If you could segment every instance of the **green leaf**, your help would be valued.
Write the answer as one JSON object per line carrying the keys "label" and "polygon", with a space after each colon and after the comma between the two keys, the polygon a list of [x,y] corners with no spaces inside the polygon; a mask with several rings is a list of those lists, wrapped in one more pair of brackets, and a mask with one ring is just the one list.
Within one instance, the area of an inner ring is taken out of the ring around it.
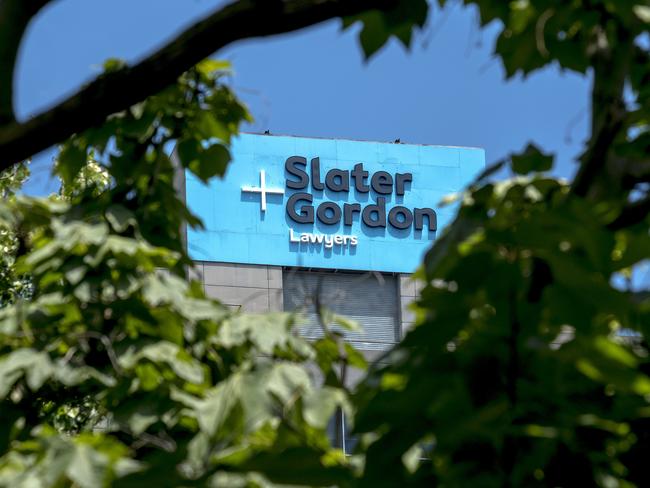
{"label": "green leaf", "polygon": [[229,136],[227,129],[223,123],[217,119],[216,115],[208,111],[205,110],[200,112],[196,119],[195,125],[197,134],[202,138],[207,140],[215,138],[219,139],[223,141],[227,140]]}
{"label": "green leaf", "polygon": [[236,374],[221,383],[207,393],[205,400],[200,403],[197,407],[197,418],[202,430],[212,436],[219,432],[226,423],[234,407],[241,399],[242,378],[240,374]]}
{"label": "green leaf", "polygon": [[117,58],[108,58],[103,64],[103,68],[106,73],[114,72],[124,68],[128,65],[124,60]]}
{"label": "green leaf", "polygon": [[39,389],[50,377],[54,369],[51,361],[49,357],[45,352],[41,352],[28,348],[22,348],[11,352],[0,359],[0,398],[5,398],[16,381],[25,375],[29,388],[34,391]]}
{"label": "green leaf", "polygon": [[213,338],[215,342],[226,348],[231,348],[251,344],[255,350],[265,355],[277,354],[283,352],[294,352],[306,358],[311,358],[314,354],[303,338],[295,336],[291,331],[294,324],[292,315],[287,313],[269,313],[264,315],[242,314],[237,314],[223,321],[218,332]]}
{"label": "green leaf", "polygon": [[347,400],[343,391],[335,388],[327,387],[323,387],[318,389],[315,389],[306,394],[303,400],[304,406],[304,417],[307,422],[314,427],[321,429],[325,429],[338,407],[347,406]]}
{"label": "green leaf", "polygon": [[328,317],[327,324],[332,323],[337,325],[341,327],[346,330],[356,332],[362,332],[363,330],[359,322],[337,314],[332,314],[331,317]]}
{"label": "green leaf", "polygon": [[66,472],[72,481],[82,488],[94,488],[102,485],[106,475],[106,458],[89,446],[78,444],[73,452],[73,455],[67,468]]}
{"label": "green leaf", "polygon": [[133,433],[137,436],[141,434],[146,431],[149,427],[159,421],[160,416],[154,413],[148,413],[143,411],[139,411],[132,414],[129,420],[129,427]]}
{"label": "green leaf", "polygon": [[118,204],[114,204],[107,208],[105,215],[108,221],[116,232],[120,233],[125,231],[130,226],[135,226],[136,222],[134,214],[122,205]]}
{"label": "green leaf", "polygon": [[427,0],[400,0],[393,8],[384,11],[376,10],[370,10],[355,17],[345,18],[342,27],[347,28],[360,20],[363,25],[359,38],[366,59],[368,59],[382,48],[393,35],[406,47],[410,47],[413,30],[417,27],[423,27],[426,21],[428,10]]}
{"label": "green leaf", "polygon": [[367,368],[368,364],[363,354],[352,346],[351,344],[345,342],[345,351],[347,355],[347,360],[349,365],[356,368],[363,370]]}
{"label": "green leaf", "polygon": [[64,144],[58,156],[56,164],[56,170],[66,185],[71,185],[79,173],[81,169],[87,162],[87,148],[81,146],[78,141],[73,140],[65,144]]}
{"label": "green leaf", "polygon": [[160,372],[156,368],[153,364],[149,363],[142,364],[138,364],[135,368],[136,374],[140,381],[140,384],[143,390],[147,391],[151,391],[155,389],[163,382],[163,378]]}
{"label": "green leaf", "polygon": [[636,16],[646,24],[650,24],[650,6],[646,5],[638,4],[633,7],[633,11]]}
{"label": "green leaf", "polygon": [[220,144],[215,144],[201,152],[199,158],[189,164],[189,169],[203,181],[206,182],[211,178],[215,176],[223,176],[231,157],[227,148]]}
{"label": "green leaf", "polygon": [[409,473],[414,473],[422,461],[423,456],[424,452],[420,444],[414,444],[411,448],[404,453],[402,457],[402,463]]}
{"label": "green leaf", "polygon": [[188,168],[193,162],[198,161],[200,154],[202,149],[199,141],[193,138],[189,138],[180,140],[176,147],[176,153],[178,156],[183,167]]}
{"label": "green leaf", "polygon": [[[177,375],[184,380],[192,383],[199,384],[204,381],[204,372],[201,364],[187,354],[176,344],[164,341],[160,341],[156,343],[147,345],[137,351],[132,349],[119,357],[119,361],[121,366],[126,369],[135,368],[142,359],[146,359],[154,363],[164,363]],[[146,381],[156,382],[157,374],[156,370],[147,369],[143,370],[141,368],[140,372],[145,375]]]}
{"label": "green leaf", "polygon": [[177,145],[177,154],[183,166],[188,168],[204,182],[215,176],[223,176],[230,158],[230,154],[227,148],[221,144],[214,144],[205,149],[201,145],[196,139],[185,139]]}
{"label": "green leaf", "polygon": [[530,143],[522,153],[516,155],[514,154],[510,156],[512,168],[515,173],[524,175],[533,172],[542,172],[550,170],[553,164],[553,155],[543,153],[538,147],[531,143]]}
{"label": "green leaf", "polygon": [[509,24],[514,34],[519,34],[524,31],[527,26],[534,16],[535,10],[528,0],[518,0],[511,2],[511,15]]}
{"label": "green leaf", "polygon": [[231,70],[232,67],[230,62],[225,60],[219,60],[207,58],[196,65],[197,72],[198,71],[206,76],[213,77],[217,73]]}

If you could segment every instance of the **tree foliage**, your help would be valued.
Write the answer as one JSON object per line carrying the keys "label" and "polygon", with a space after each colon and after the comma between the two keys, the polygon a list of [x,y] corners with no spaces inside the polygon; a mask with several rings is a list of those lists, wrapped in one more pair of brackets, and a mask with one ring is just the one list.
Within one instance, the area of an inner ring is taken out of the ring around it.
{"label": "tree foliage", "polygon": [[[650,132],[650,65],[647,41],[650,7],[639,2],[562,2],[543,0],[508,2],[476,0],[483,26],[496,20],[502,26],[495,48],[508,76],[527,75],[551,63],[592,77],[591,131],[574,182],[568,183],[546,176],[554,158],[533,145],[490,168],[461,195],[459,215],[427,255],[418,276],[427,283],[417,304],[418,326],[389,355],[390,364],[372,371],[357,395],[357,431],[366,437],[366,460],[361,485],[522,486],[647,486],[650,479],[644,465],[650,453],[650,376],[649,349],[646,340],[650,325],[650,299],[637,289],[649,284],[628,279],[650,256],[649,220]],[[506,164],[518,176],[498,183],[488,177]]]}
{"label": "tree foliage", "polygon": [[[221,79],[229,65],[213,60],[203,61],[155,93],[149,92],[114,111],[109,89],[99,124],[84,118],[71,137],[63,136],[55,169],[63,184],[59,196],[31,199],[16,192],[27,173],[24,165],[11,165],[0,181],[1,300],[0,324],[0,486],[261,486],[280,485],[351,486],[647,486],[645,463],[650,450],[650,385],[647,337],[650,314],[649,294],[630,278],[649,255],[650,67],[647,41],[650,7],[639,1],[466,0],[479,9],[482,25],[497,21],[502,28],[494,50],[508,76],[527,75],[551,63],[592,77],[591,133],[572,183],[548,177],[554,158],[533,143],[490,168],[459,196],[459,214],[429,252],[418,275],[425,285],[416,307],[417,325],[353,393],[347,389],[344,372],[348,366],[364,367],[363,359],[333,332],[311,344],[293,333],[297,317],[290,314],[249,315],[234,313],[205,296],[199,284],[186,277],[191,262],[183,246],[183,225],[202,226],[179,197],[173,178],[179,167],[205,181],[223,175],[229,162],[228,143],[250,114]],[[413,29],[425,25],[427,2],[403,0],[369,12],[363,1],[346,11],[345,26],[361,21],[360,42],[368,57],[393,36],[409,46]],[[266,12],[286,21],[285,31],[338,13],[341,3],[290,0]],[[345,411],[361,440],[350,458],[328,440],[327,425],[337,408]],[[23,137],[6,106],[0,106],[0,145]],[[110,85],[133,70],[112,59],[98,82]],[[235,2],[224,18],[233,20],[255,11],[255,2]],[[493,181],[494,171],[509,166],[517,176],[505,181]],[[24,2],[34,13],[47,1]],[[0,13],[17,6],[11,0],[0,3]]]}
{"label": "tree foliage", "polygon": [[[0,436],[0,484],[18,486],[71,484],[90,487],[114,483],[127,486],[148,483],[175,485],[297,483],[309,478],[315,484],[347,484],[351,474],[343,455],[330,446],[325,429],[335,409],[347,406],[347,394],[338,380],[316,390],[311,381],[308,367],[329,344],[310,344],[290,333],[296,318],[287,314],[259,317],[235,314],[205,297],[199,283],[186,281],[185,270],[191,263],[181,243],[182,225],[201,225],[180,200],[174,185],[175,167],[168,148],[176,146],[179,164],[204,180],[223,174],[229,159],[227,144],[249,114],[220,79],[228,64],[207,60],[180,78],[177,83],[128,110],[111,116],[104,125],[76,135],[62,145],[55,169],[63,181],[61,195],[43,199],[13,196],[2,203],[3,225],[9,229],[29,229],[22,253],[15,253],[14,274],[29,276],[32,291],[0,310],[0,393],[3,424]],[[337,360],[336,355],[320,374],[329,378]]]}
{"label": "tree foliage", "polygon": [[[15,266],[16,256],[23,252],[22,247],[24,230],[6,224],[12,218],[6,209],[2,209],[8,213],[0,218],[0,306],[13,302],[17,297],[26,295],[30,289],[27,279],[15,273]],[[0,174],[0,193],[2,200],[7,202],[15,200],[16,195],[29,175],[29,170],[26,163],[22,163],[13,166]]]}

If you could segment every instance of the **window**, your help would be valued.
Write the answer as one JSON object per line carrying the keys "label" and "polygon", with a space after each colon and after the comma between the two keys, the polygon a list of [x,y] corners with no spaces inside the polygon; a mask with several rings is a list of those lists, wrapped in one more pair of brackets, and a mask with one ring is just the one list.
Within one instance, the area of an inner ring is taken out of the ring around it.
{"label": "window", "polygon": [[346,339],[358,349],[365,350],[386,350],[399,339],[398,281],[395,276],[375,273],[314,272],[299,270],[285,270],[283,276],[284,310],[302,310],[306,319],[305,324],[299,327],[299,331],[304,337],[315,339],[324,336],[319,317],[314,306],[319,301],[322,306],[338,314],[358,322],[363,330],[359,332],[351,332],[332,325],[332,329],[341,331]]}

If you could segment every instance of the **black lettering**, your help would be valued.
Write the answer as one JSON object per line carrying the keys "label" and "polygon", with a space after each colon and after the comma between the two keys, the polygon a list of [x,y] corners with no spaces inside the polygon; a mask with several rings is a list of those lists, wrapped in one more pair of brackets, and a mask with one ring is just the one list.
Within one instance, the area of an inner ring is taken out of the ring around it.
{"label": "black lettering", "polygon": [[316,190],[323,190],[324,186],[320,178],[320,161],[318,157],[311,159],[311,165],[312,171],[311,175],[312,183],[312,187]]}
{"label": "black lettering", "polygon": [[355,181],[355,187],[358,192],[365,193],[369,192],[370,188],[365,182],[364,180],[368,177],[369,173],[363,169],[363,163],[359,163],[355,165],[353,170],[351,174]]}
{"label": "black lettering", "polygon": [[291,219],[299,223],[314,223],[314,209],[312,205],[303,205],[297,213],[296,210],[296,204],[300,201],[305,201],[311,203],[313,199],[312,195],[307,193],[295,193],[288,199],[286,209],[288,214]]}
{"label": "black lettering", "polygon": [[343,206],[344,210],[344,225],[349,226],[353,225],[353,213],[356,212],[361,213],[361,205],[357,203],[349,204],[345,202]]}
{"label": "black lettering", "polygon": [[[328,188],[333,191],[342,191],[349,192],[349,171],[345,170],[333,169],[327,172],[325,184]],[[337,183],[337,179],[339,180]]]}
{"label": "black lettering", "polygon": [[[388,215],[388,222],[394,227],[398,229],[407,229],[412,225],[413,221],[413,214],[409,209],[402,206],[394,206],[390,211]],[[403,217],[401,221],[397,216],[401,214]]]}
{"label": "black lettering", "polygon": [[405,182],[413,182],[413,177],[411,173],[403,173],[405,174],[396,173],[395,178],[396,195],[404,195],[405,191]]}
{"label": "black lettering", "polygon": [[430,231],[437,231],[437,217],[436,213],[433,209],[429,208],[414,208],[415,222],[415,230],[423,230],[423,218],[424,216],[428,217],[428,227]]}
{"label": "black lettering", "polygon": [[[363,209],[362,216],[362,221],[369,227],[386,227],[386,222],[385,197],[377,197],[377,204],[368,205]],[[372,218],[374,213],[376,213],[377,217],[376,219]]]}
{"label": "black lettering", "polygon": [[388,173],[384,171],[379,171],[374,173],[371,179],[371,185],[374,191],[380,194],[388,194],[392,193],[393,180],[392,176]]}
{"label": "black lettering", "polygon": [[300,165],[306,166],[307,162],[306,158],[298,156],[292,156],[287,159],[285,163],[285,171],[291,175],[298,177],[298,181],[286,180],[286,184],[287,188],[296,189],[301,189],[306,188],[309,182],[309,178],[306,172],[298,167]]}
{"label": "black lettering", "polygon": [[[323,202],[318,206],[317,213],[319,220],[326,224],[339,224],[341,217],[341,209],[336,203],[332,202]],[[331,210],[331,215],[328,215],[328,210]]]}

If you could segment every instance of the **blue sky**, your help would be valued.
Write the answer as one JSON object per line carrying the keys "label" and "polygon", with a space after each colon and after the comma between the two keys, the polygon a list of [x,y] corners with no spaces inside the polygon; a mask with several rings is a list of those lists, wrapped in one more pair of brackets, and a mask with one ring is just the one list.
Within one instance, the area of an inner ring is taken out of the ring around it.
{"label": "blue sky", "polygon": [[[443,11],[432,11],[425,31],[417,35],[409,53],[394,41],[366,63],[356,40],[356,28],[342,33],[338,19],[292,34],[241,42],[214,55],[232,61],[235,72],[230,82],[238,95],[246,102],[257,121],[243,130],[281,134],[387,141],[401,138],[402,142],[481,147],[486,150],[488,163],[520,149],[531,140],[558,155],[557,175],[571,177],[575,168],[574,160],[587,134],[589,79],[551,67],[526,78],[506,81],[499,60],[491,56],[498,26],[479,29],[476,11],[454,3]],[[225,1],[203,0],[59,0],[44,10],[31,25],[21,49],[17,71],[17,114],[26,118],[39,112],[95,76],[105,58],[118,57],[134,62],[181,29]],[[33,194],[49,193],[57,187],[50,175],[53,150],[37,156],[32,167],[33,175],[25,190]]]}

